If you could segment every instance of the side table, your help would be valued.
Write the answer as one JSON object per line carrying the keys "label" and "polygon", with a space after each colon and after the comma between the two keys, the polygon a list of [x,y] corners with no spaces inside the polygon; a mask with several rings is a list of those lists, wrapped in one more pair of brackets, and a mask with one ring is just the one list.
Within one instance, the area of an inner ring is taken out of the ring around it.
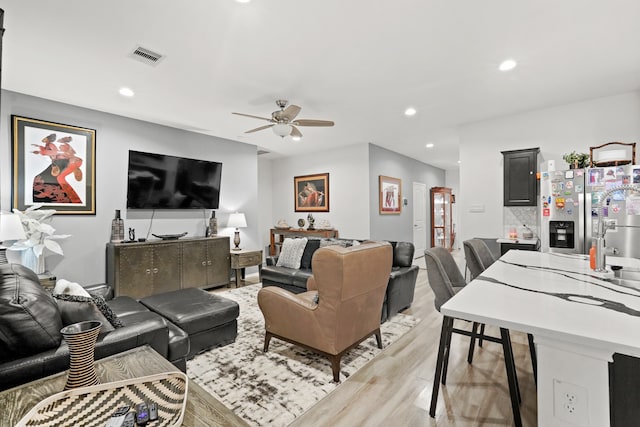
{"label": "side table", "polygon": [[231,268],[235,270],[235,287],[239,288],[240,275],[244,281],[245,275],[245,267],[258,266],[259,278],[261,282],[261,274],[263,259],[263,255],[262,250],[250,250],[242,249],[238,251],[230,250],[230,258]]}

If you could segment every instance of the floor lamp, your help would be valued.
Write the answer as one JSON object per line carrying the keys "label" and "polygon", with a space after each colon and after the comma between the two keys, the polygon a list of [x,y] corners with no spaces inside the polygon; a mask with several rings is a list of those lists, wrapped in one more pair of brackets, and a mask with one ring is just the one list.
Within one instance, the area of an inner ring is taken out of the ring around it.
{"label": "floor lamp", "polygon": [[230,227],[235,227],[235,231],[234,240],[235,248],[231,249],[234,251],[238,251],[242,249],[238,245],[240,245],[240,241],[239,228],[243,228],[247,227],[246,219],[244,213],[236,213],[238,212],[230,214],[227,226]]}
{"label": "floor lamp", "polygon": [[19,240],[27,239],[23,227],[18,215],[10,213],[0,213],[0,264],[7,264],[8,262],[6,256],[6,247],[1,244],[6,241]]}

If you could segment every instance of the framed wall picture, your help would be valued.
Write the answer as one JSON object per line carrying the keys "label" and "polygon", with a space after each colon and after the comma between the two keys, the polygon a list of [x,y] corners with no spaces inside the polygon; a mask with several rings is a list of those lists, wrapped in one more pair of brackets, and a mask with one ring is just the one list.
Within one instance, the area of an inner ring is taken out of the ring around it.
{"label": "framed wall picture", "polygon": [[402,206],[401,205],[402,196],[401,191],[401,179],[379,175],[379,214],[400,214]]}
{"label": "framed wall picture", "polygon": [[294,177],[294,186],[295,212],[329,212],[329,173],[312,175],[300,176]]}
{"label": "framed wall picture", "polygon": [[95,215],[95,144],[96,130],[12,115],[13,152],[13,175],[12,202],[13,208],[23,210],[32,205],[41,203],[46,209],[55,209],[57,214],[80,214]]}

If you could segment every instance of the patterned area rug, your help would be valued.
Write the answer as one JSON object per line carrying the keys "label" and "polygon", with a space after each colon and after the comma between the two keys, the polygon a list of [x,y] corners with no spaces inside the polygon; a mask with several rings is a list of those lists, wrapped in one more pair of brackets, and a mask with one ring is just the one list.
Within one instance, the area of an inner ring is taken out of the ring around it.
{"label": "patterned area rug", "polygon": [[[263,353],[264,333],[264,320],[257,304],[257,293],[262,285],[256,284],[217,294],[237,301],[240,306],[240,315],[238,319],[238,335],[236,341],[232,344],[204,352],[188,362],[188,376],[194,381],[216,397],[252,426],[286,426],[337,387],[332,381],[331,367],[328,359],[297,346],[272,338],[268,353]],[[375,338],[370,337],[343,357],[341,365],[341,380],[343,381],[383,351],[376,347]],[[418,323],[418,319],[407,315],[398,314],[380,326],[385,349]]]}

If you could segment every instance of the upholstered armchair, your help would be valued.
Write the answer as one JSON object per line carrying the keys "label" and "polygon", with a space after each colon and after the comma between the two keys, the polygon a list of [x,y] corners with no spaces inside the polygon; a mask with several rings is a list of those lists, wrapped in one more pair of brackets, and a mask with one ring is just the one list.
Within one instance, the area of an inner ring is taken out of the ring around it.
{"label": "upholstered armchair", "polygon": [[382,348],[380,329],[380,315],[392,264],[392,246],[385,242],[368,242],[349,248],[330,246],[316,250],[312,262],[313,277],[309,279],[309,291],[296,294],[275,286],[262,288],[258,294],[258,303],[265,319],[265,332],[264,352],[268,351],[269,343],[273,337],[311,349],[328,357],[331,363],[334,381],[339,383],[340,360],[345,353],[370,336],[375,335],[378,347]]}

